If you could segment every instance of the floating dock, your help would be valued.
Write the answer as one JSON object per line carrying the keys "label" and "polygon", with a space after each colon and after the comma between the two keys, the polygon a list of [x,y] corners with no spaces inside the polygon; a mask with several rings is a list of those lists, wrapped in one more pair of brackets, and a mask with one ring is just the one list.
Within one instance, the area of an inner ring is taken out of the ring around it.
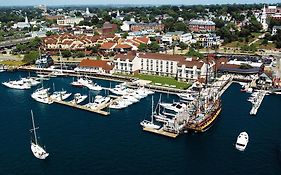
{"label": "floating dock", "polygon": [[91,112],[97,113],[105,116],[109,115],[111,113],[101,110],[103,109],[110,105],[113,102],[110,102],[102,106],[97,109],[92,109],[84,106],[69,102],[64,101],[60,101],[54,100],[54,103],[57,103],[62,105],[69,106],[75,108],[82,109],[80,110],[85,110]]}
{"label": "floating dock", "polygon": [[158,129],[155,129],[144,127],[143,130],[149,132],[165,136],[173,138],[176,138],[179,134],[168,132],[163,130],[163,128],[156,130]]}

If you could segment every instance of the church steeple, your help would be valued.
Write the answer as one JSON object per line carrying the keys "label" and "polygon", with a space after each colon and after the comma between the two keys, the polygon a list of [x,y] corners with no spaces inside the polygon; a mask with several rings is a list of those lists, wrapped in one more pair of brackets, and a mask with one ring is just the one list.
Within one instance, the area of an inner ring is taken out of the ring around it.
{"label": "church steeple", "polygon": [[28,20],[27,16],[25,16],[25,23],[29,23]]}

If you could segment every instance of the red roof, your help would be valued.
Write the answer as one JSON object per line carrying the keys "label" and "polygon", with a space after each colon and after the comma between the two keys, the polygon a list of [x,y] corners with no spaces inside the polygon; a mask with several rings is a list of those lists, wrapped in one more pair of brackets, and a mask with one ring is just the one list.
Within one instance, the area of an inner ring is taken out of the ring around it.
{"label": "red roof", "polygon": [[115,48],[120,49],[129,49],[133,47],[127,44],[117,44],[115,47]]}
{"label": "red roof", "polygon": [[100,48],[100,49],[104,49],[107,50],[112,48],[116,43],[110,42],[106,42],[108,43],[103,43]]}
{"label": "red roof", "polygon": [[113,69],[114,67],[114,66],[110,64],[110,61],[100,60],[95,60],[85,59],[81,61],[79,65],[81,67],[96,67],[104,69],[102,70],[106,70],[108,71]]}

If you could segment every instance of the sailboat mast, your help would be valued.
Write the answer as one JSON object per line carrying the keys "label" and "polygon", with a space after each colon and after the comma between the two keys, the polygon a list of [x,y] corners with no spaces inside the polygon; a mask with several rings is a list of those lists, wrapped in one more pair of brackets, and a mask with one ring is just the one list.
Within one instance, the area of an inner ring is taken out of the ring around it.
{"label": "sailboat mast", "polygon": [[62,58],[61,51],[59,49],[60,58],[60,62],[61,74],[62,72]]}
{"label": "sailboat mast", "polygon": [[151,120],[152,124],[153,122],[153,116],[154,112],[153,105],[154,105],[153,96],[152,97],[152,107]]}
{"label": "sailboat mast", "polygon": [[35,139],[35,143],[37,146],[37,138],[35,125],[34,120],[33,113],[32,109],[31,112],[32,122],[34,134]]}

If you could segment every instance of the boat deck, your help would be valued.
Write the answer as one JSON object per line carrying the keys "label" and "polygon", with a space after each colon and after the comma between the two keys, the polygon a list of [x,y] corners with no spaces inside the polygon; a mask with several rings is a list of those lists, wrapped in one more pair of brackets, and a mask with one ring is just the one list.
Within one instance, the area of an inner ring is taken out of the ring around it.
{"label": "boat deck", "polygon": [[163,130],[163,128],[159,129],[160,130],[149,128],[144,127],[143,130],[149,132],[165,136],[173,138],[176,138],[179,134],[168,132]]}

